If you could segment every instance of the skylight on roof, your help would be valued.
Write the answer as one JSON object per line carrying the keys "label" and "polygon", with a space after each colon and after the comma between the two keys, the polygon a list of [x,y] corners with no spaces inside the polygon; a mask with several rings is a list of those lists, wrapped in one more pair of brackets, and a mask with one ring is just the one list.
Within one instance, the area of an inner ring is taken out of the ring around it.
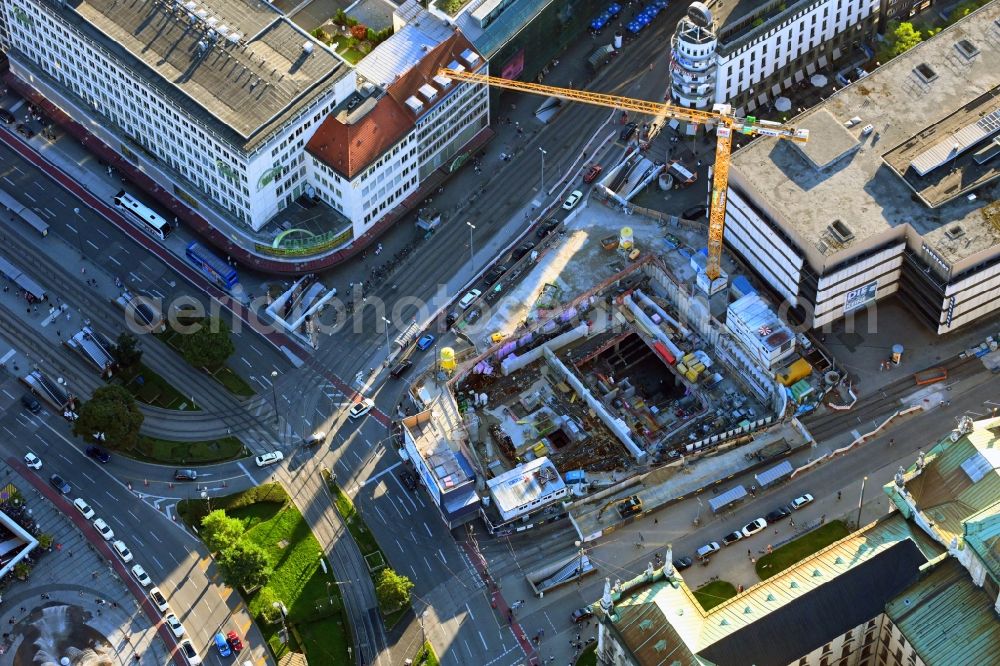
{"label": "skylight on roof", "polygon": [[961,467],[973,483],[977,482],[994,469],[990,461],[978,451],[961,463]]}

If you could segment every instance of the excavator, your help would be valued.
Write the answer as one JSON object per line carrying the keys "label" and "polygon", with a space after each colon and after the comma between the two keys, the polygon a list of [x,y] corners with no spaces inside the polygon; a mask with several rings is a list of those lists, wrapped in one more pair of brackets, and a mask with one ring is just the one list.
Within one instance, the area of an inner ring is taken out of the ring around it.
{"label": "excavator", "polygon": [[694,109],[628,97],[519,81],[466,71],[442,68],[438,74],[451,79],[492,86],[503,89],[634,112],[699,124],[716,123],[716,154],[711,201],[709,210],[708,255],[705,273],[712,282],[720,277],[732,137],[734,132],[750,136],[765,135],[802,143],[808,141],[809,133],[807,129],[798,129],[779,123],[750,116],[735,116],[729,104],[715,104],[711,111]]}

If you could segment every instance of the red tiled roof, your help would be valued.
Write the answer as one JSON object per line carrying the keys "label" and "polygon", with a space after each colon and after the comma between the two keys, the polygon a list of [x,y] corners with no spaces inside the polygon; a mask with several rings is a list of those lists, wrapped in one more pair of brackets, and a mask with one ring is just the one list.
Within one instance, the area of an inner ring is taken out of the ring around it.
{"label": "red tiled roof", "polygon": [[[443,92],[437,83],[432,81],[438,70],[457,60],[461,63],[459,55],[468,49],[479,55],[473,46],[461,32],[455,32],[452,36],[427,53],[427,55],[388,87],[388,93],[410,114],[410,109],[405,106],[405,102],[409,97],[414,96],[426,103],[418,91],[421,86],[428,84],[435,88],[439,94],[450,91],[454,84],[450,85]],[[481,55],[474,69],[478,70],[485,62]]]}
{"label": "red tiled roof", "polygon": [[376,101],[374,108],[353,124],[345,124],[332,114],[325,119],[305,147],[310,153],[349,180],[353,178],[401,139],[413,127],[413,116],[388,94]]}

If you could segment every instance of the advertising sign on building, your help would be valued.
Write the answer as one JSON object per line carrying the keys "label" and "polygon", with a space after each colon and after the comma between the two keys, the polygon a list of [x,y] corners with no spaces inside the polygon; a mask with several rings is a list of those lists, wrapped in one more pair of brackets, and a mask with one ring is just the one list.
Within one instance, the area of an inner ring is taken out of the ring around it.
{"label": "advertising sign on building", "polygon": [[845,314],[867,305],[875,301],[878,285],[878,281],[876,280],[862,286],[847,292],[845,296],[844,311]]}

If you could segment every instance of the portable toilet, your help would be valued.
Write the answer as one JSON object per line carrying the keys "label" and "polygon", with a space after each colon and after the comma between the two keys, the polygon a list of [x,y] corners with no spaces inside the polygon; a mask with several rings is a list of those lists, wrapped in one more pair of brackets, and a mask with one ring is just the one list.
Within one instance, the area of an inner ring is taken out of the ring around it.
{"label": "portable toilet", "polygon": [[632,249],[634,244],[634,237],[632,227],[623,227],[620,231],[619,244],[619,248],[626,253]]}
{"label": "portable toilet", "polygon": [[445,347],[441,349],[440,356],[440,363],[443,370],[451,372],[456,369],[455,353],[453,348],[449,347]]}

